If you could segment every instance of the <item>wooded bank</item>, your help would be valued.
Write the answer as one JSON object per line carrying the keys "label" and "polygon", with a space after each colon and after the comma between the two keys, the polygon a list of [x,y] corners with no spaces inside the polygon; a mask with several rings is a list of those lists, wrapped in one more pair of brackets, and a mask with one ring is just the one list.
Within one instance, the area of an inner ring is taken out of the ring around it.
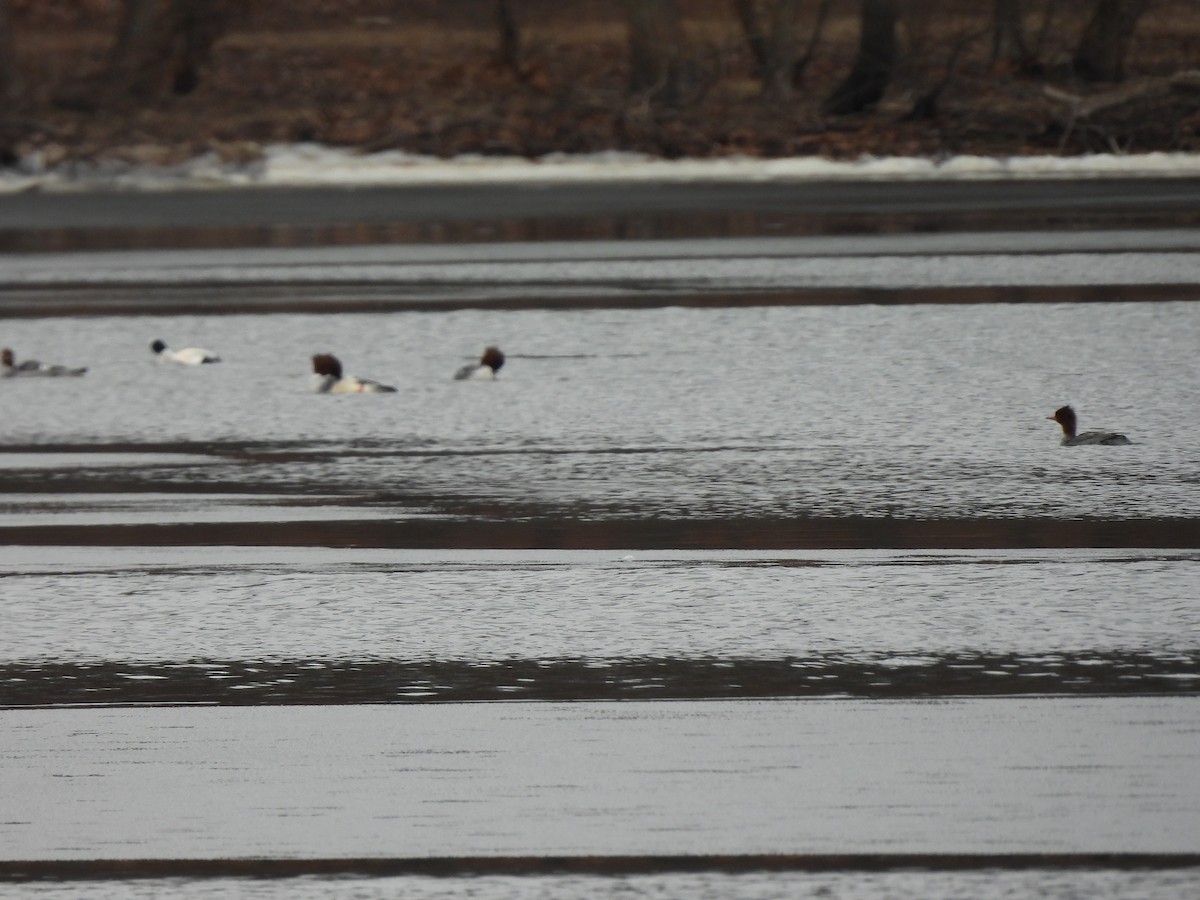
{"label": "wooded bank", "polygon": [[620,149],[666,156],[909,155],[1196,151],[1200,144],[1200,6],[1189,0],[771,0],[305,0],[248,4],[237,0],[0,0],[0,162],[112,158],[151,163],[170,162],[212,150],[232,159],[253,158],[263,144],[304,141],[447,156],[463,153],[540,155]]}

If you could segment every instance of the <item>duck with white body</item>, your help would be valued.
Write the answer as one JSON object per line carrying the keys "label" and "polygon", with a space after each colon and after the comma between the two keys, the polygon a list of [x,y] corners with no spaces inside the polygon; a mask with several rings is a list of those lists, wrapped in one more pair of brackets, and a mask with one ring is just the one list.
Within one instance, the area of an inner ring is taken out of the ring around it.
{"label": "duck with white body", "polygon": [[1100,445],[1127,445],[1132,443],[1124,434],[1116,432],[1096,431],[1077,433],[1077,420],[1076,413],[1069,404],[1056,410],[1054,414],[1046,418],[1059,423],[1063,431],[1062,445],[1067,446]]}
{"label": "duck with white body", "polygon": [[454,376],[455,380],[494,380],[505,361],[505,357],[498,347],[490,346],[485,349],[478,363],[466,365],[456,371]]}
{"label": "duck with white body", "polygon": [[197,347],[189,347],[178,350],[171,350],[162,339],[157,339],[151,345],[152,352],[156,354],[157,361],[164,364],[171,363],[186,365],[197,365],[217,363],[221,361],[220,357],[212,351]]}
{"label": "duck with white body", "polygon": [[315,354],[312,358],[313,374],[313,391],[317,393],[343,394],[352,393],[389,393],[396,392],[397,388],[374,381],[344,374],[341,362],[332,353]]}

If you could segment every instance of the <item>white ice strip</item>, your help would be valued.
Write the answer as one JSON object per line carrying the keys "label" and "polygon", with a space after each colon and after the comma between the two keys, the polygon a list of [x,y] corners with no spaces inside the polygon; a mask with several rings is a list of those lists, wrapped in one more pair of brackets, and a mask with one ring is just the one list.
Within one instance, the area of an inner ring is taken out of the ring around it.
{"label": "white ice strip", "polygon": [[1094,154],[1068,157],[1047,155],[1011,157],[955,156],[943,158],[882,157],[865,155],[855,160],[837,161],[814,156],[762,159],[735,156],[713,159],[666,160],[643,154],[615,151],[576,155],[556,153],[533,159],[465,154],[447,160],[397,150],[366,154],[355,150],[311,144],[266,145],[260,159],[249,164],[224,162],[213,152],[173,166],[148,166],[116,161],[47,166],[39,154],[30,155],[0,176],[0,192],[105,189],[143,190],[261,186],[391,186],[440,184],[575,183],[605,181],[644,181],[685,183],[898,180],[919,181],[1147,177],[1194,177],[1200,174],[1200,153]]}

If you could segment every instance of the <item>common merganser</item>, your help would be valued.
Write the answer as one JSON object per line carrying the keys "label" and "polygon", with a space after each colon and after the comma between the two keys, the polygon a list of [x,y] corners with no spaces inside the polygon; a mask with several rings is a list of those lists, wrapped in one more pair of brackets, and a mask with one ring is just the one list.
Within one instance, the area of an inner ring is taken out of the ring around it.
{"label": "common merganser", "polygon": [[1132,443],[1123,433],[1094,431],[1077,434],[1076,413],[1069,404],[1060,408],[1051,416],[1046,418],[1057,422],[1061,425],[1064,435],[1061,444],[1065,446],[1094,445],[1126,445]]}
{"label": "common merganser", "polygon": [[344,375],[340,361],[331,354],[317,354],[312,357],[313,370],[315,375],[313,387],[314,392],[338,394],[347,393],[369,393],[396,392],[397,388],[374,381],[357,378],[353,376]]}
{"label": "common merganser", "polygon": [[0,353],[0,377],[47,377],[80,376],[87,371],[86,367],[74,368],[60,365],[41,363],[35,360],[26,360],[17,365],[12,349],[4,348]]}
{"label": "common merganser", "polygon": [[485,350],[480,359],[479,363],[464,366],[457,371],[454,376],[455,380],[480,379],[493,380],[506,361],[504,355],[496,346],[489,346]]}
{"label": "common merganser", "polygon": [[212,351],[195,347],[189,347],[176,351],[170,350],[163,340],[156,340],[150,345],[160,363],[175,363],[187,365],[197,365],[221,362],[220,357]]}

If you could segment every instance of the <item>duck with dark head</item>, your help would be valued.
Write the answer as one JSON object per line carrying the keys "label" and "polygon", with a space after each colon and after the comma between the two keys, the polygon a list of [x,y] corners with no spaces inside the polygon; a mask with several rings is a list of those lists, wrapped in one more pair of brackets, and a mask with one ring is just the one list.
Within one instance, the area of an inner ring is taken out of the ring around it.
{"label": "duck with dark head", "polygon": [[198,347],[186,347],[179,350],[171,350],[162,339],[157,339],[150,344],[152,352],[159,363],[171,363],[191,366],[196,365],[212,364],[221,362],[220,357],[213,351]]}
{"label": "duck with dark head", "polygon": [[478,363],[469,364],[458,369],[453,377],[457,380],[494,380],[505,362],[505,357],[502,351],[496,346],[489,346],[484,351]]}
{"label": "duck with dark head", "polygon": [[314,374],[313,385],[314,392],[335,394],[356,393],[387,393],[396,392],[397,388],[377,382],[344,374],[342,365],[335,355],[328,353],[323,353],[312,356],[312,365]]}
{"label": "duck with dark head", "polygon": [[1123,434],[1115,432],[1096,431],[1077,433],[1077,420],[1076,413],[1070,405],[1065,405],[1056,410],[1054,414],[1046,418],[1059,423],[1063,431],[1062,445],[1067,446],[1096,445],[1127,445],[1132,442]]}
{"label": "duck with dark head", "polygon": [[87,371],[87,367],[70,367],[54,364],[48,364],[33,360],[25,360],[18,364],[15,359],[13,351],[9,348],[3,348],[0,352],[0,377],[74,377],[81,376]]}

